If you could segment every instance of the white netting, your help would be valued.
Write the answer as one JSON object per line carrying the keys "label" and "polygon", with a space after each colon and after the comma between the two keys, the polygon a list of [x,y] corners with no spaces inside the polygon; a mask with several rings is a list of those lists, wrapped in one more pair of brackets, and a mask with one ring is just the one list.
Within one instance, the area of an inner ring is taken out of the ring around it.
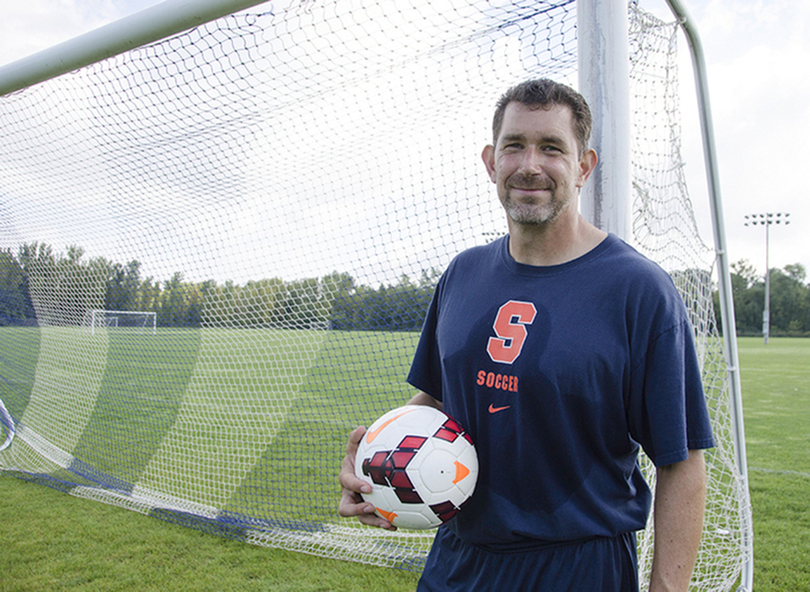
{"label": "white netting", "polygon": [[[711,411],[717,447],[707,452],[708,498],[704,531],[693,583],[696,590],[729,590],[734,588],[742,562],[749,558],[750,512],[747,484],[736,467],[731,421],[731,395],[722,342],[717,331],[712,297],[714,252],[705,245],[699,234],[685,180],[681,155],[681,117],[679,107],[677,52],[678,24],[661,21],[630,3],[630,14],[632,135],[631,158],[633,190],[632,231],[637,248],[669,271],[688,306],[696,336],[696,343],[704,377],[704,386]],[[651,567],[654,534],[651,526],[639,536],[640,569],[646,573]],[[648,481],[654,482],[654,472],[647,462]],[[735,563],[722,563],[719,558],[735,557]]]}
{"label": "white netting", "polygon": [[[403,403],[412,393],[404,381],[427,304],[439,273],[455,253],[505,231],[503,218],[478,154],[489,140],[491,111],[502,90],[529,77],[545,76],[576,84],[576,7],[573,1],[466,1],[290,0],[269,4],[266,12],[234,15],[0,99],[0,325],[0,398],[4,402],[3,433],[16,436],[0,455],[0,468],[67,491],[226,536],[334,557],[418,570],[431,543],[431,533],[377,532],[336,516],[337,475],[348,431]],[[699,569],[700,589],[726,589],[739,571],[744,486],[734,469],[726,378],[711,309],[711,256],[696,232],[680,169],[675,79],[671,77],[673,29],[630,7],[634,103],[634,136],[634,223],[635,243],[674,274],[693,312],[720,447],[710,455],[712,499]],[[154,312],[156,332],[81,329],[88,313],[105,310]],[[648,536],[641,536],[642,569],[648,570]]]}

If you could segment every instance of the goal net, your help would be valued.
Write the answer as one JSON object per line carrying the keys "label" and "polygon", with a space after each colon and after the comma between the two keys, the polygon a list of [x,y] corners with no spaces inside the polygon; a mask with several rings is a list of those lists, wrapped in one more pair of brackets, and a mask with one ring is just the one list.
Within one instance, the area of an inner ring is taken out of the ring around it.
{"label": "goal net", "polygon": [[[405,402],[413,394],[405,379],[426,308],[438,276],[455,253],[504,233],[506,224],[480,160],[495,102],[504,89],[529,77],[548,76],[576,86],[577,37],[575,1],[497,0],[288,0],[262,5],[0,98],[0,272],[4,280],[0,304],[0,391],[6,447],[0,451],[0,468],[24,479],[201,530],[258,544],[407,569],[421,569],[433,533],[375,531],[337,517],[337,476],[348,431]],[[631,3],[629,10],[633,115],[633,244],[673,274],[693,317],[718,446],[708,453],[710,501],[694,589],[729,590],[747,558],[747,486],[735,464],[729,381],[712,309],[713,255],[698,234],[680,160],[674,23],[661,23]],[[146,311],[145,331],[87,331],[82,325],[110,327],[110,309],[120,328],[131,311]],[[649,572],[650,535],[639,536],[642,571]]]}

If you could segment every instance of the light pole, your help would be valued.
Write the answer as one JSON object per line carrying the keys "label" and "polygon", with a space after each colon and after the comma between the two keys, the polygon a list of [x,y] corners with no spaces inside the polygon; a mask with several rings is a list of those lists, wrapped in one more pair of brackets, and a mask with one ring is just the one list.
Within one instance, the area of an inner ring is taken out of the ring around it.
{"label": "light pole", "polygon": [[769,227],[773,224],[789,224],[789,213],[767,213],[763,214],[755,214],[743,216],[747,220],[743,225],[748,226],[765,225],[766,262],[765,283],[765,302],[763,314],[763,330],[764,344],[768,345],[770,324],[770,279],[769,256]]}

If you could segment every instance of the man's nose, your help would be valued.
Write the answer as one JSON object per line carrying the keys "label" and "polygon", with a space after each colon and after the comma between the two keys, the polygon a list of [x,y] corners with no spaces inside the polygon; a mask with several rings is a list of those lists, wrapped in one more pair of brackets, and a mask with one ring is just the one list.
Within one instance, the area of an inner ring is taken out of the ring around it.
{"label": "man's nose", "polygon": [[542,171],[543,153],[535,147],[529,146],[524,152],[520,165],[520,170],[526,173],[535,174]]}

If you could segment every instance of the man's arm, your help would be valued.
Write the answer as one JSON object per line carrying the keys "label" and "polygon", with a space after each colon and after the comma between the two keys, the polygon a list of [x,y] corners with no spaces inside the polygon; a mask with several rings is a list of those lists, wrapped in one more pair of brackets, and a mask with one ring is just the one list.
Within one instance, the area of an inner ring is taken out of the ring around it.
{"label": "man's arm", "polygon": [[654,527],[655,531],[653,563],[649,592],[687,591],[696,559],[702,531],[706,497],[706,479],[704,454],[702,450],[690,450],[688,460],[657,468],[657,479],[654,509]]}
{"label": "man's arm", "polygon": [[420,391],[410,400],[408,401],[407,405],[421,405],[430,406],[435,408],[439,410],[443,410],[443,403],[430,395],[421,391]]}

